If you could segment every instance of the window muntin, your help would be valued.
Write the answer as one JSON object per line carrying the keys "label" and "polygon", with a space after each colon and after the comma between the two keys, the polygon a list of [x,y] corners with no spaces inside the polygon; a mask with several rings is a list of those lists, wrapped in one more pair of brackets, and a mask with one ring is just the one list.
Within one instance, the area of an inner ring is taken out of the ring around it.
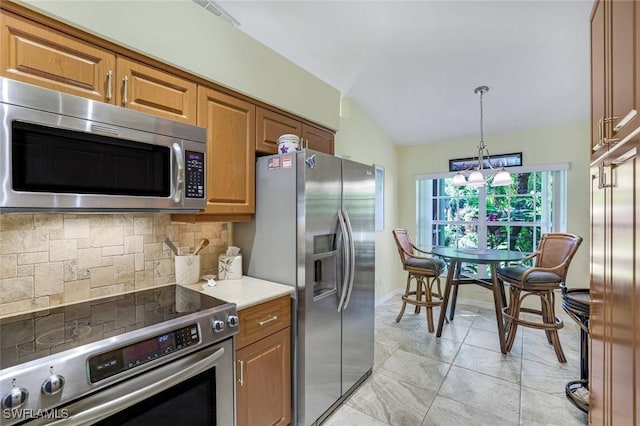
{"label": "window muntin", "polygon": [[[560,199],[566,195],[561,189],[565,187],[566,174],[563,170],[528,171],[512,173],[514,183],[510,186],[473,188],[452,186],[452,176],[417,179],[417,205],[418,221],[417,244],[427,249],[437,246],[488,249],[506,249],[531,253],[537,248],[541,234],[562,228],[564,212],[560,211],[566,203]],[[476,265],[463,265],[464,271],[473,275],[487,276],[488,272],[484,265],[480,265],[480,271],[476,271]]]}

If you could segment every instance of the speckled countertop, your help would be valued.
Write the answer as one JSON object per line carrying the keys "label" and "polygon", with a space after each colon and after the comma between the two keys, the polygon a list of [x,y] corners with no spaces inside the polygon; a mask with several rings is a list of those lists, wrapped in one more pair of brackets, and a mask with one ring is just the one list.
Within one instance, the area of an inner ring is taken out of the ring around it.
{"label": "speckled countertop", "polygon": [[191,289],[196,290],[231,303],[236,303],[238,310],[240,310],[293,293],[294,288],[290,286],[246,276],[244,276],[240,279],[236,280],[227,280],[217,281],[214,287],[208,286],[206,281],[202,281],[198,283],[185,286]]}

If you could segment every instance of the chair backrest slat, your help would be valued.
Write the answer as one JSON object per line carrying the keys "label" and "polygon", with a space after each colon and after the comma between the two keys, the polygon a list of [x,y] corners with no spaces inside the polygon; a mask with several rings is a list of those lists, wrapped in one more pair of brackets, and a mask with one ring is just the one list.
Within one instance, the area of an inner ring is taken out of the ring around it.
{"label": "chair backrest slat", "polygon": [[564,263],[565,265],[559,273],[563,280],[566,279],[566,275],[571,261],[583,239],[577,235],[566,233],[547,233],[542,235],[538,250],[540,253],[536,259],[535,267],[551,268],[556,267]]}
{"label": "chair backrest slat", "polygon": [[403,266],[405,266],[408,257],[406,253],[413,253],[413,246],[409,235],[407,229],[394,229],[392,232],[394,237]]}

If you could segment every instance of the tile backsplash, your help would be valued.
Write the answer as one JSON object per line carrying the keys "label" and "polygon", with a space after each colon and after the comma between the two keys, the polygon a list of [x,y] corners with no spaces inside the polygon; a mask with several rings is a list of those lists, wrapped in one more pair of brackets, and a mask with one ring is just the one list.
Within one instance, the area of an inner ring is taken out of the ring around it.
{"label": "tile backsplash", "polygon": [[185,254],[202,238],[208,238],[211,244],[201,252],[201,274],[217,274],[217,255],[225,253],[228,243],[228,223],[204,223],[188,224],[171,222],[170,214],[0,214],[0,316],[109,295],[124,293],[137,289],[164,285],[175,281],[173,254],[163,242],[167,237]]}

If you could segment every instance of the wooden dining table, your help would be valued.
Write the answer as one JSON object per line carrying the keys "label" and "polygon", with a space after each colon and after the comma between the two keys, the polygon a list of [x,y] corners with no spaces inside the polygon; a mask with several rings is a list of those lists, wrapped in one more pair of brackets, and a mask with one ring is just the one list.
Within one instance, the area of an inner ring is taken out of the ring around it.
{"label": "wooden dining table", "polygon": [[[506,298],[503,284],[497,279],[497,269],[502,263],[520,261],[527,255],[523,252],[506,250],[442,247],[436,247],[431,250],[433,254],[449,260],[448,271],[436,334],[437,338],[441,336],[452,288],[454,288],[454,298],[450,313],[450,319],[453,320],[458,289],[459,285],[468,284],[476,284],[493,291],[494,304],[501,352],[506,354],[505,329],[502,312],[502,308],[506,306]],[[465,276],[460,273],[462,263],[484,264],[489,266],[492,280]]]}

